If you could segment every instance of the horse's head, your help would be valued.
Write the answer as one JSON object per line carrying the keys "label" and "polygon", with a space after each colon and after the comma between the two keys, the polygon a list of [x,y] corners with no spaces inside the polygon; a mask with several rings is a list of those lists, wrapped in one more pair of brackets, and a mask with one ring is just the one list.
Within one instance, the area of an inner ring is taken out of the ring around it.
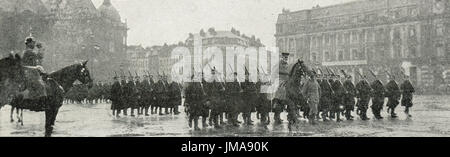
{"label": "horse's head", "polygon": [[12,95],[15,95],[24,90],[25,86],[25,74],[24,69],[21,65],[21,59],[19,55],[17,54],[11,54],[7,57],[2,59],[0,59],[0,85],[2,90],[0,90],[0,106],[7,102],[7,98]]}
{"label": "horse's head", "polygon": [[308,69],[308,68],[304,63],[303,61],[299,60],[298,59],[297,63],[295,63],[291,70],[290,75],[290,77],[296,79],[300,79],[304,76],[307,75]]}
{"label": "horse's head", "polygon": [[77,80],[84,84],[87,84],[89,88],[92,88],[93,84],[93,81],[90,75],[90,73],[87,67],[87,65],[88,61],[85,61],[83,62],[77,66],[76,67],[75,71],[75,76]]}
{"label": "horse's head", "polygon": [[2,81],[8,79],[9,83],[18,87],[20,87],[19,90],[23,89],[25,86],[24,87],[25,81],[25,73],[24,69],[21,64],[21,59],[20,55],[16,54],[10,54],[9,56],[0,60],[0,81]]}

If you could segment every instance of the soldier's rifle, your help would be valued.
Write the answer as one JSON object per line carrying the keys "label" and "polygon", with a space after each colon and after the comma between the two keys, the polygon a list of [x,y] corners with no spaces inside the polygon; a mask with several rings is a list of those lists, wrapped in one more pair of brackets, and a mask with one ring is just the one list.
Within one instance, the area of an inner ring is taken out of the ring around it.
{"label": "soldier's rifle", "polygon": [[[236,79],[238,83],[240,88],[242,89],[241,83],[237,75],[236,78]],[[228,64],[229,67],[232,72],[233,76],[235,76],[233,75],[237,72],[235,72],[230,64]]]}
{"label": "soldier's rifle", "polygon": [[[217,78],[218,80],[218,82],[221,86],[223,91],[224,90],[225,91],[226,90],[225,86],[222,81],[222,80],[219,79],[221,78]],[[216,70],[215,66],[214,69],[208,64],[208,65],[212,72],[214,70],[217,75],[218,72]]]}

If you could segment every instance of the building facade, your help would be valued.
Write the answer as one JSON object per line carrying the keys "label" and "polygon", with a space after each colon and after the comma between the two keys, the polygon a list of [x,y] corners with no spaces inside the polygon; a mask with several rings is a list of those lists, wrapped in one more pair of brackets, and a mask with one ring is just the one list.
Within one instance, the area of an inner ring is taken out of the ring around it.
{"label": "building facade", "polygon": [[128,68],[128,61],[124,60],[126,57],[127,33],[127,24],[121,21],[120,15],[109,0],[105,0],[101,6],[96,8],[90,0],[0,0],[0,23],[3,27],[0,30],[1,39],[0,40],[1,53],[4,54],[14,51],[20,52],[24,50],[23,40],[31,34],[35,37],[37,41],[43,43],[45,49],[44,56],[44,68],[48,71],[54,71],[83,60],[89,60],[89,67],[91,74],[95,80],[108,80],[114,70],[122,68]]}
{"label": "building facade", "polygon": [[[257,49],[264,46],[259,39],[254,36],[249,37],[237,30],[233,28],[229,31],[217,31],[213,28],[211,28],[207,31],[201,30],[199,33],[195,34],[190,33],[188,37],[185,42],[185,46],[189,49],[192,57],[192,63],[195,63],[194,59],[202,60],[198,63],[203,65],[196,65],[192,64],[189,68],[194,69],[197,73],[201,71],[197,68],[203,67],[206,69],[210,69],[210,67],[204,67],[208,64],[215,66],[218,72],[223,74],[227,78],[232,78],[232,72],[236,72],[238,68],[244,69],[244,65],[239,65],[236,61],[238,56],[236,55],[231,56],[227,54],[227,48],[230,49],[237,50],[237,48],[243,48],[254,47]],[[214,60],[209,60],[205,57],[210,53],[211,48],[218,48],[222,53],[222,59]],[[252,57],[246,56],[245,66],[248,67],[249,59],[255,59],[259,66],[259,54],[257,51],[256,57]],[[200,55],[193,55],[197,50]],[[204,71],[204,73],[210,73],[210,71]]]}
{"label": "building facade", "polygon": [[[159,56],[160,50],[160,46],[156,46],[150,47],[145,48],[140,45],[135,45],[137,46],[128,46],[127,51],[127,55],[129,63],[128,71],[132,72],[134,76],[136,72],[139,76],[149,75],[148,74],[155,76],[158,74],[159,69],[160,65],[159,66],[160,60]],[[124,72],[125,69],[120,70]]]}
{"label": "building facade", "polygon": [[367,71],[367,69],[375,69],[381,76],[385,72],[381,69],[391,69],[391,73],[395,74],[402,70],[410,76],[416,86],[431,88],[442,85],[447,72],[450,67],[449,63],[450,59],[450,2],[442,0],[358,0],[358,1],[323,7],[318,6],[311,9],[292,12],[285,9],[279,16],[276,26],[276,41],[280,51],[290,53],[293,58],[301,58],[312,65],[345,69],[357,78],[355,71]]}

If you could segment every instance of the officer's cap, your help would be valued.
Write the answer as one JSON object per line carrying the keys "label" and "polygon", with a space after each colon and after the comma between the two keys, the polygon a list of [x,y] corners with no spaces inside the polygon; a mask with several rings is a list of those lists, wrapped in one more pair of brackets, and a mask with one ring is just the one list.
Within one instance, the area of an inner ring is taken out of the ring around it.
{"label": "officer's cap", "polygon": [[35,41],[34,37],[30,36],[28,36],[25,40],[25,44],[31,43],[35,42]]}

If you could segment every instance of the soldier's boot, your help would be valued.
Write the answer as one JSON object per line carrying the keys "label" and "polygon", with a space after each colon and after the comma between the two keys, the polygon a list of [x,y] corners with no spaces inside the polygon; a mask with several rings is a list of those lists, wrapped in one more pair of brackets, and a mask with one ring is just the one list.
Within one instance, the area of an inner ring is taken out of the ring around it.
{"label": "soldier's boot", "polygon": [[128,112],[127,109],[124,109],[123,111],[123,115],[126,116],[128,116]]}
{"label": "soldier's boot", "polygon": [[192,128],[192,122],[193,120],[190,116],[188,122],[189,128]]}
{"label": "soldier's boot", "polygon": [[224,124],[224,117],[222,112],[219,116],[219,120],[220,124]]}
{"label": "soldier's boot", "polygon": [[352,121],[353,121],[353,116],[351,114],[352,111],[351,110],[347,110],[346,113],[347,120]]}
{"label": "soldier's boot", "polygon": [[362,114],[363,114],[364,119],[362,120],[366,121],[371,119],[367,117],[367,110],[364,110]]}
{"label": "soldier's boot", "polygon": [[162,107],[159,107],[159,115],[164,115],[162,111]]}
{"label": "soldier's boot", "polygon": [[335,114],[337,114],[333,111],[330,112],[330,117],[328,117],[332,120],[336,119],[335,118]]}
{"label": "soldier's boot", "polygon": [[212,127],[213,126],[215,127],[213,128],[220,129],[221,128],[219,122],[219,118],[218,120],[219,116],[220,115],[211,115],[210,120],[212,119],[212,123],[210,123]]}
{"label": "soldier's boot", "polygon": [[180,114],[178,105],[174,107],[174,114],[176,115]]}
{"label": "soldier's boot", "polygon": [[259,121],[261,118],[261,113],[259,112],[257,112],[256,117]]}
{"label": "soldier's boot", "polygon": [[261,114],[261,116],[260,123],[264,125],[267,123],[267,118],[266,120],[267,116],[265,114]]}
{"label": "soldier's boot", "polygon": [[148,113],[149,108],[147,106],[145,109],[145,116],[150,116]]}
{"label": "soldier's boot", "polygon": [[410,107],[406,107],[405,109],[405,113],[407,116],[407,117],[411,118],[412,116],[410,113]]}
{"label": "soldier's boot", "polygon": [[199,122],[198,124],[199,117],[195,117],[194,120],[194,128],[196,131],[201,130],[199,127]]}
{"label": "soldier's boot", "polygon": [[121,111],[122,110],[116,110],[116,117],[120,117]]}
{"label": "soldier's boot", "polygon": [[342,122],[342,119],[340,118],[341,112],[337,112],[336,115],[337,115],[336,118],[337,123],[338,122]]}
{"label": "soldier's boot", "polygon": [[322,116],[323,121],[326,122],[328,121],[327,116],[327,112],[322,112],[321,116]]}
{"label": "soldier's boot", "polygon": [[366,117],[365,113],[366,114],[363,110],[362,110],[360,110],[360,115],[359,113],[361,120],[366,121],[367,120]]}
{"label": "soldier's boot", "polygon": [[131,109],[131,117],[135,117],[134,110],[136,109]]}
{"label": "soldier's boot", "polygon": [[281,118],[280,117],[280,113],[279,112],[275,112],[274,119],[275,123],[277,124],[281,124],[282,122]]}
{"label": "soldier's boot", "polygon": [[151,112],[150,112],[153,116],[154,112],[154,107],[152,105],[150,108]]}
{"label": "soldier's boot", "polygon": [[207,117],[202,117],[202,124],[203,128],[206,128],[210,126],[207,124]]}
{"label": "soldier's boot", "polygon": [[391,111],[391,118],[398,118],[398,117],[395,112],[395,108],[392,108]]}

